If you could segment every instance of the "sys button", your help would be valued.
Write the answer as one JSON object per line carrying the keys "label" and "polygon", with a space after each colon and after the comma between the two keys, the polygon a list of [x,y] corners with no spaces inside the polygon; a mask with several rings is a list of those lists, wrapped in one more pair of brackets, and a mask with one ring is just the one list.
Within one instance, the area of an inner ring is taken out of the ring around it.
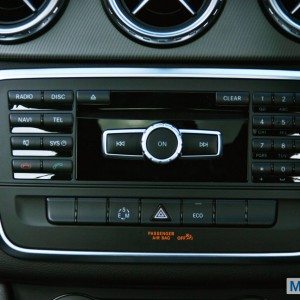
{"label": "sys button", "polygon": [[109,131],[105,131],[103,135],[103,148],[105,155],[112,156],[138,157],[142,157],[142,152],[141,141],[144,130],[111,130]]}

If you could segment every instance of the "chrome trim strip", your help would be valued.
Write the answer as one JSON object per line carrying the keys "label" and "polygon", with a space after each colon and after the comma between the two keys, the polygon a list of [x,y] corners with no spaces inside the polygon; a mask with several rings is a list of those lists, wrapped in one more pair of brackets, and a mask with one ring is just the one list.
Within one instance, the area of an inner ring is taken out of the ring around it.
{"label": "chrome trim strip", "polygon": [[[216,68],[212,69],[180,68],[82,68],[71,68],[67,69],[46,69],[0,70],[0,80],[19,79],[54,78],[95,78],[99,77],[106,78],[198,78],[225,79],[252,79],[256,80],[260,79],[269,80],[300,80],[300,71],[279,70],[257,69],[220,69]],[[232,258],[236,260],[258,260],[263,259],[264,263],[267,259],[278,259],[282,260],[288,258],[300,259],[300,252],[262,253],[161,253],[127,252],[75,251],[36,249],[26,248],[18,246],[9,240],[4,231],[1,220],[0,222],[0,235],[3,242],[3,246],[7,251],[13,255],[29,258],[35,258],[39,256],[71,258],[71,257],[90,258],[96,258],[108,261],[126,261],[130,262],[145,261],[174,261],[178,262],[182,261],[187,262],[193,262],[202,260],[206,261],[211,259],[215,261],[219,259],[226,259],[225,262]]]}
{"label": "chrome trim strip", "polygon": [[54,151],[46,150],[13,150],[12,153],[13,156],[25,156],[40,157],[38,156],[47,157],[53,157],[58,155],[58,153]]}
{"label": "chrome trim strip", "polygon": [[122,158],[143,158],[143,155],[134,155],[116,154],[112,154],[107,151],[107,137],[108,135],[117,134],[125,134],[138,133],[142,133],[142,134],[147,130],[145,129],[125,129],[123,130],[107,130],[103,133],[102,140],[102,146],[105,156],[117,157]]}
{"label": "chrome trim strip", "polygon": [[[181,259],[193,259],[210,258],[214,259],[225,258],[253,259],[264,258],[289,258],[296,257],[300,256],[300,252],[294,252],[268,253],[164,253],[156,252],[152,253],[146,252],[116,252],[88,251],[80,251],[58,250],[54,250],[34,249],[21,247],[16,245],[9,240],[4,231],[3,226],[0,220],[0,235],[5,245],[15,252],[28,255],[32,257],[36,257],[37,255],[56,256],[62,256],[66,257],[70,256],[83,257],[81,258],[88,257],[114,258],[118,261],[122,261],[122,258],[133,259],[138,259],[149,258],[153,259],[158,258],[173,259],[177,259],[176,262]],[[136,262],[136,260],[131,260],[132,262]]]}
{"label": "chrome trim strip", "polygon": [[198,68],[58,68],[56,69],[35,69],[13,70],[0,70],[0,80],[17,79],[65,78],[95,78],[99,77],[104,78],[199,78],[222,79],[254,79],[277,80],[300,80],[300,71],[261,69],[240,69]]}
{"label": "chrome trim strip", "polygon": [[179,129],[180,133],[187,134],[212,135],[213,135],[217,136],[218,140],[218,147],[217,152],[216,154],[206,155],[183,155],[180,157],[185,158],[197,158],[214,157],[219,157],[222,151],[222,144],[221,133],[217,131],[196,130],[193,130]]}
{"label": "chrome trim strip", "polygon": [[41,173],[13,173],[14,179],[23,180],[48,180],[53,179],[51,178],[55,176],[55,174]]}

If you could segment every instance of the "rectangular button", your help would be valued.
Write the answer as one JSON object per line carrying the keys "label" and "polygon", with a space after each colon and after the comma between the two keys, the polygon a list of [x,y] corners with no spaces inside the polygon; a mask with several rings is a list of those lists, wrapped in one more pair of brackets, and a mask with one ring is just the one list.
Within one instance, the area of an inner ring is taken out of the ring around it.
{"label": "rectangular button", "polygon": [[56,151],[60,153],[68,152],[72,151],[73,147],[73,141],[72,137],[58,137],[52,136],[54,137],[44,137],[43,140],[43,149],[46,150],[52,150]]}
{"label": "rectangular button", "polygon": [[288,176],[293,174],[293,163],[274,163],[274,174],[280,176]]}
{"label": "rectangular button", "polygon": [[141,220],[142,224],[163,225],[179,225],[181,221],[181,217],[180,200],[176,199],[161,199],[163,200],[155,199],[143,199],[142,201],[141,216]]}
{"label": "rectangular button", "polygon": [[43,160],[42,163],[43,167],[42,168],[43,172],[57,174],[71,174],[73,170],[73,164],[71,160]]}
{"label": "rectangular button", "polygon": [[293,128],[294,124],[293,123],[293,117],[291,116],[275,116],[274,119],[274,128],[285,129],[289,129]]}
{"label": "rectangular button", "polygon": [[211,200],[183,200],[182,208],[183,220],[183,225],[212,225],[213,223],[213,201]]}
{"label": "rectangular button", "polygon": [[244,106],[248,105],[249,101],[249,93],[247,92],[217,92],[216,95],[216,101],[217,105],[225,106],[230,105]]}
{"label": "rectangular button", "polygon": [[123,198],[125,199],[120,198],[116,198],[114,199],[109,199],[109,221],[110,223],[121,224],[138,224],[139,222],[139,200],[137,199],[131,199]]}
{"label": "rectangular button", "polygon": [[293,152],[293,148],[294,142],[293,140],[289,140],[283,139],[285,140],[280,140],[276,139],[275,141],[274,139],[274,151],[277,153],[289,153]]}
{"label": "rectangular button", "polygon": [[273,142],[271,139],[254,139],[252,143],[252,148],[254,153],[267,153],[271,151],[272,150],[272,146]]}
{"label": "rectangular button", "polygon": [[18,173],[37,173],[41,171],[41,161],[39,160],[13,160],[12,164],[13,166],[13,172]]}
{"label": "rectangular button", "polygon": [[13,127],[41,127],[41,114],[33,114],[29,113],[27,114],[10,114],[10,125]]}
{"label": "rectangular button", "polygon": [[297,129],[300,129],[300,116],[296,116],[298,117],[295,117],[295,125]]}
{"label": "rectangular button", "polygon": [[75,223],[75,198],[47,198],[47,217],[50,222],[55,223]]}
{"label": "rectangular button", "polygon": [[41,104],[42,100],[42,92],[40,91],[9,91],[8,94],[8,96],[10,104],[15,105],[22,105],[37,104]]}
{"label": "rectangular button", "polygon": [[77,219],[77,223],[106,223],[107,207],[107,202],[105,198],[78,198]]}
{"label": "rectangular button", "polygon": [[14,136],[12,137],[11,138],[11,146],[13,150],[40,150],[41,148],[41,138],[39,137],[28,137]]}
{"label": "rectangular button", "polygon": [[112,130],[104,132],[103,137],[103,146],[105,155],[124,156],[137,156],[142,157],[142,152],[141,141],[143,133],[143,129],[141,132],[136,132],[134,131],[130,132],[130,130],[126,132]]}
{"label": "rectangular button", "polygon": [[268,129],[272,128],[272,117],[270,116],[266,116],[262,115],[260,116],[254,116],[253,119],[253,126],[254,128],[263,129]]}
{"label": "rectangular button", "polygon": [[248,200],[248,225],[266,225],[264,226],[272,225],[275,223],[276,217],[276,201],[274,200]]}
{"label": "rectangular button", "polygon": [[297,93],[295,98],[295,102],[297,106],[300,106],[300,93]]}
{"label": "rectangular button", "polygon": [[74,100],[74,96],[73,91],[45,91],[44,94],[44,100],[46,107],[49,103],[49,105],[61,105],[63,106],[68,105],[72,105]]}
{"label": "rectangular button", "polygon": [[215,156],[219,154],[220,154],[219,147],[222,145],[219,145],[219,136],[215,134],[207,134],[190,132],[183,130],[182,131],[182,138],[183,142],[182,149],[182,157],[203,156]]}
{"label": "rectangular button", "polygon": [[271,93],[256,93],[254,94],[253,95],[253,105],[271,105],[272,103],[272,97]]}
{"label": "rectangular button", "polygon": [[295,163],[295,168],[294,173],[296,176],[300,176],[300,163]]}
{"label": "rectangular button", "polygon": [[294,95],[291,93],[275,93],[274,96],[274,104],[280,106],[292,106],[294,103],[294,98],[293,100]]}
{"label": "rectangular button", "polygon": [[245,225],[246,223],[246,201],[242,200],[217,200],[216,203],[216,224],[219,225]]}
{"label": "rectangular button", "polygon": [[300,153],[300,139],[299,137],[296,141],[295,139],[295,149],[296,153]]}
{"label": "rectangular button", "polygon": [[44,126],[47,128],[56,129],[60,131],[65,131],[70,129],[73,125],[74,119],[72,114],[44,114]]}
{"label": "rectangular button", "polygon": [[270,175],[272,172],[272,163],[267,163],[261,162],[263,163],[253,163],[252,166],[252,173],[255,175]]}
{"label": "rectangular button", "polygon": [[108,91],[103,91],[100,90],[96,91],[77,91],[77,102],[78,104],[95,105],[109,105],[110,103],[110,92]]}

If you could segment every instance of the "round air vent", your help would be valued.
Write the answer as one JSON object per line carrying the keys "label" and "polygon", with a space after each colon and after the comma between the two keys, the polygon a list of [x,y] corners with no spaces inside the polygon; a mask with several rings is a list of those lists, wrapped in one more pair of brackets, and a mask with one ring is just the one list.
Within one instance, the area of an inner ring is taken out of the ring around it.
{"label": "round air vent", "polygon": [[59,14],[68,0],[0,0],[0,41],[14,41],[26,38],[46,28]]}
{"label": "round air vent", "polygon": [[167,45],[174,44],[186,41],[194,37],[208,28],[219,13],[225,0],[102,0],[109,13],[116,25],[132,37],[146,43],[161,45]]}
{"label": "round air vent", "polygon": [[267,10],[267,12],[280,28],[291,35],[299,39],[300,39],[300,0],[262,0],[263,4]]}

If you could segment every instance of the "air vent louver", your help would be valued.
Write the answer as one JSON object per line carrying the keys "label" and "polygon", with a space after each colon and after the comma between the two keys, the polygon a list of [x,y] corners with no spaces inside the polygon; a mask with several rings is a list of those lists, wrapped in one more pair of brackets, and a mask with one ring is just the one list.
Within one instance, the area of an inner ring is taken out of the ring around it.
{"label": "air vent louver", "polygon": [[300,39],[300,0],[264,0],[262,1],[268,12],[270,16],[282,30],[299,39]]}
{"label": "air vent louver", "polygon": [[59,15],[59,12],[66,2],[65,0],[0,0],[0,41],[14,41],[26,38],[38,32],[46,27],[55,17]]}
{"label": "air vent louver", "polygon": [[103,0],[104,5],[108,8],[108,12],[118,26],[127,32],[130,36],[145,42],[153,44],[173,44],[185,41],[195,36],[208,27],[219,13],[223,4],[224,0]]}

